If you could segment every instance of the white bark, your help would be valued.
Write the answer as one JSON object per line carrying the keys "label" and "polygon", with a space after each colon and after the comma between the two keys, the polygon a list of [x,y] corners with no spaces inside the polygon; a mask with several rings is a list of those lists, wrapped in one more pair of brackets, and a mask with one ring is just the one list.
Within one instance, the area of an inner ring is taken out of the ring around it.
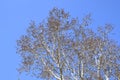
{"label": "white bark", "polygon": [[99,79],[100,75],[100,60],[98,60],[97,63],[97,76]]}
{"label": "white bark", "polygon": [[100,65],[100,59],[102,55],[100,54],[99,53],[99,58],[97,58],[99,59],[95,58],[96,62],[95,60],[97,67],[97,77],[100,78],[100,67],[101,63]]}
{"label": "white bark", "polygon": [[82,60],[81,62],[81,75],[82,79],[84,75],[84,65]]}
{"label": "white bark", "polygon": [[109,80],[108,74],[107,76],[105,73],[105,80]]}
{"label": "white bark", "polygon": [[[58,74],[55,73],[49,68],[50,73],[57,79],[60,80],[60,76],[59,78]],[[41,59],[44,65],[46,65],[46,64],[43,58]]]}
{"label": "white bark", "polygon": [[[61,80],[60,77],[51,70],[49,68],[49,70],[54,77],[59,80]],[[64,80],[64,79],[63,78],[63,80]]]}

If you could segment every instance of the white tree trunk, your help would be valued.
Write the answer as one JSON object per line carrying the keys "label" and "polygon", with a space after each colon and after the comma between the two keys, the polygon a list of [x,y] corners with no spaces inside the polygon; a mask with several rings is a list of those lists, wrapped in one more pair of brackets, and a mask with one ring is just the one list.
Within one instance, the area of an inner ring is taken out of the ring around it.
{"label": "white tree trunk", "polygon": [[81,78],[85,77],[84,76],[84,65],[82,60],[81,62]]}
{"label": "white tree trunk", "polygon": [[97,63],[97,76],[99,79],[100,75],[100,60],[98,60]]}
{"label": "white tree trunk", "polygon": [[100,61],[101,63],[100,59],[102,55],[100,53],[98,60],[96,57],[95,60],[97,67],[97,78],[100,78],[100,64],[101,66]]}

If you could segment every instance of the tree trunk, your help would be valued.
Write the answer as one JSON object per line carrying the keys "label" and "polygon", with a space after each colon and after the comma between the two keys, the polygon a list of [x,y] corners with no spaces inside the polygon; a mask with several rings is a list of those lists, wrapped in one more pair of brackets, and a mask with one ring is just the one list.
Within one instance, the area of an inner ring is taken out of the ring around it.
{"label": "tree trunk", "polygon": [[84,65],[82,60],[81,62],[81,80],[85,79],[84,78]]}
{"label": "tree trunk", "polygon": [[98,60],[97,63],[97,76],[98,80],[100,80],[100,60]]}

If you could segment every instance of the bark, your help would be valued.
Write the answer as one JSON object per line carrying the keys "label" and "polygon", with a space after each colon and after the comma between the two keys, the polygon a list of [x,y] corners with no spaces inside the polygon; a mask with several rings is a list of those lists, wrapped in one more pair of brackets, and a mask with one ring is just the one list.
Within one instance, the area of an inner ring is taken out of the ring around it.
{"label": "bark", "polygon": [[84,74],[84,65],[82,60],[81,62],[81,80],[83,80]]}
{"label": "bark", "polygon": [[97,76],[99,80],[100,77],[100,60],[98,60],[97,65]]}
{"label": "bark", "polygon": [[60,68],[60,76],[61,80],[63,80],[63,77],[62,68]]}
{"label": "bark", "polygon": [[97,65],[97,76],[98,80],[101,80],[100,71],[101,59],[102,55],[100,55],[96,62],[98,63],[96,63]]}
{"label": "bark", "polygon": [[109,80],[109,78],[107,74],[105,74],[105,80]]}

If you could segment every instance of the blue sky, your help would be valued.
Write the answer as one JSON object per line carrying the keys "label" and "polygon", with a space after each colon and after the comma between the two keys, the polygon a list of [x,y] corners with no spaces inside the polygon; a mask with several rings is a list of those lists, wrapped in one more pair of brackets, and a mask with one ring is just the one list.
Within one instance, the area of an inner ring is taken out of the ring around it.
{"label": "blue sky", "polygon": [[20,76],[18,74],[16,70],[16,68],[20,65],[18,65],[20,62],[20,58],[16,53],[16,41],[21,35],[25,34],[26,30],[29,25],[29,24],[31,21],[32,20],[36,21],[37,25],[39,23],[48,16],[48,12],[54,7],[63,8],[70,13],[72,17],[77,17],[81,18],[87,14],[90,13],[92,14],[92,23],[91,27],[94,28],[95,28],[98,26],[104,25],[106,23],[111,23],[115,28],[112,37],[118,41],[120,40],[120,17],[120,0],[1,0],[0,3],[0,79],[3,80],[17,80],[19,76],[21,79],[22,80],[33,80],[33,78],[26,77],[24,74]]}

